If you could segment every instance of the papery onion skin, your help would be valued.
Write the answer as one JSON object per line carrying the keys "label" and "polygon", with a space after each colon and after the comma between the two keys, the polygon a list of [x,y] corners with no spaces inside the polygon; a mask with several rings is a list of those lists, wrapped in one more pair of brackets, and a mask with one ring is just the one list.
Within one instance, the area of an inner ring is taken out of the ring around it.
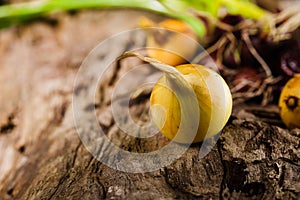
{"label": "papery onion skin", "polygon": [[[178,65],[176,68],[191,85],[197,97],[200,116],[198,130],[193,142],[194,143],[202,141],[206,138],[212,137],[220,132],[226,124],[232,112],[232,97],[228,86],[222,77],[214,71],[204,66],[192,64]],[[150,107],[156,107],[155,109],[151,109],[151,116],[152,120],[166,137],[172,140],[176,135],[179,128],[181,119],[180,104],[174,93],[169,88],[166,76],[163,76],[156,84],[153,89],[150,99]],[[175,142],[184,143],[188,143],[183,139]],[[185,134],[193,134],[186,130]],[[191,113],[191,120],[193,120],[193,114]],[[162,109],[156,109],[160,107]],[[178,138],[184,138],[183,136]]]}

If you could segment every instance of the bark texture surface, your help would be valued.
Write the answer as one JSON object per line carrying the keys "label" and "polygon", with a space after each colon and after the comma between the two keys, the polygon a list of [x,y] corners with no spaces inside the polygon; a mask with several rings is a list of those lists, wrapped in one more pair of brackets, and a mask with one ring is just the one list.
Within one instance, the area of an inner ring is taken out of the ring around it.
{"label": "bark texture surface", "polygon": [[[288,130],[281,124],[276,106],[272,105],[264,107],[236,104],[231,118],[211,152],[203,158],[198,157],[201,144],[192,145],[178,160],[156,171],[145,173],[125,173],[108,167],[93,157],[80,140],[74,122],[72,104],[73,93],[81,95],[88,91],[89,84],[74,88],[74,81],[81,63],[95,45],[112,35],[135,27],[138,17],[147,15],[155,19],[160,17],[131,10],[115,11],[87,11],[65,14],[58,14],[46,19],[0,31],[0,91],[1,95],[0,110],[0,199],[277,199],[300,199],[300,130]],[[147,139],[139,139],[128,135],[119,130],[110,110],[111,93],[120,77],[130,70],[133,63],[139,62],[133,58],[116,64],[106,75],[96,94],[96,102],[84,102],[87,112],[93,112],[95,107],[99,123],[109,138],[118,146],[128,151],[142,153],[154,151],[167,144],[168,140],[159,134]],[[148,121],[148,94],[142,94],[138,100],[130,103],[130,111],[134,119]],[[134,47],[138,44],[126,39],[97,54],[99,60],[106,60],[111,54],[111,49],[119,53]],[[106,145],[98,145],[98,154],[105,153],[116,156]],[[139,167],[132,163],[128,163],[128,167]],[[140,41],[136,37],[134,41]]]}

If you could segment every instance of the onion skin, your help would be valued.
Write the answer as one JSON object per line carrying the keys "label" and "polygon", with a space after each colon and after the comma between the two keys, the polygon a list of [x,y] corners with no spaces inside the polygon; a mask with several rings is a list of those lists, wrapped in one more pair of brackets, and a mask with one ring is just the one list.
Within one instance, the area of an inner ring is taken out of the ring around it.
{"label": "onion skin", "polygon": [[[192,87],[197,97],[200,116],[197,133],[192,143],[200,142],[219,133],[227,123],[232,111],[232,97],[228,86],[222,77],[214,71],[201,65],[189,64],[176,66],[176,69],[182,74],[185,79]],[[180,104],[175,95],[169,88],[166,76],[163,76],[155,85],[151,94],[150,101],[151,118],[154,123],[166,137],[172,140],[176,135],[180,125],[181,119]],[[175,141],[181,143],[188,143],[183,137],[177,137],[182,139]],[[191,121],[193,119],[193,112],[189,116]],[[192,134],[188,130],[183,134]]]}

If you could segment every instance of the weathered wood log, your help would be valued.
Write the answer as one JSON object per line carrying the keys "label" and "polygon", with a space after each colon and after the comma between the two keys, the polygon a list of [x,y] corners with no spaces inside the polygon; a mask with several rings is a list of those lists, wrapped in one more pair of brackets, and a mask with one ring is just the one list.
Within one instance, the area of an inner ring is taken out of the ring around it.
{"label": "weathered wood log", "polygon": [[[73,118],[72,97],[89,91],[89,80],[74,88],[75,77],[82,60],[94,46],[115,33],[133,28],[136,24],[127,22],[140,16],[150,14],[128,10],[115,12],[101,11],[87,11],[69,15],[63,14],[53,17],[56,23],[41,21],[0,31],[0,90],[1,94],[0,111],[0,199],[168,199],[300,199],[300,130],[286,130],[280,121],[276,107],[272,106],[265,107],[240,105],[235,105],[235,109],[231,118],[211,152],[203,158],[199,157],[200,144],[191,145],[178,160],[155,171],[144,173],[127,173],[109,167],[96,159],[79,138],[86,135],[88,139],[96,139],[87,131],[79,137]],[[128,71],[136,59],[115,63],[98,89],[95,102],[83,102],[87,112],[93,112],[95,107],[99,123],[108,137],[118,146],[127,151],[142,153],[154,151],[168,144],[168,140],[159,134],[147,139],[135,138],[119,130],[110,110],[110,95],[119,78]],[[111,53],[119,53],[134,47],[140,39],[133,35],[113,47],[113,51],[96,52],[95,56],[102,61],[108,58]],[[147,121],[148,97],[145,93],[137,101],[131,102],[130,112],[134,117]],[[112,150],[101,144],[101,138],[96,154],[116,155]],[[128,163],[128,167],[139,168],[133,163]]]}

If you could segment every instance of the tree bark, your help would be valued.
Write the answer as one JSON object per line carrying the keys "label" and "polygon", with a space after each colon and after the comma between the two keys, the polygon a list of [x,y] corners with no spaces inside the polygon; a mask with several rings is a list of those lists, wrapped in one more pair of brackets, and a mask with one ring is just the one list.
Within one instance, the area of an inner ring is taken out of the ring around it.
{"label": "tree bark", "polygon": [[[146,15],[156,20],[162,17],[131,10],[115,11],[87,11],[69,14],[57,14],[43,20],[2,30],[0,34],[0,88],[1,98],[0,114],[0,195],[1,199],[219,199],[300,199],[300,193],[300,129],[287,130],[280,121],[277,108],[273,105],[262,107],[257,105],[251,106],[236,103],[230,120],[222,132],[218,142],[204,158],[199,157],[200,144],[191,145],[185,153],[176,161],[155,171],[144,173],[127,173],[108,167],[93,156],[82,142],[82,135],[78,135],[73,116],[72,98],[89,91],[90,84],[77,85],[74,89],[74,80],[83,60],[94,46],[112,35],[135,27],[138,17]],[[159,134],[147,139],[141,139],[130,136],[119,130],[110,110],[111,94],[120,77],[130,70],[133,63],[137,63],[137,59],[116,63],[107,74],[97,91],[96,102],[83,102],[87,112],[93,112],[95,107],[100,125],[112,142],[123,149],[132,152],[147,153],[167,145],[169,141]],[[113,45],[112,49],[96,53],[97,62],[103,62],[114,52],[119,53],[138,46],[139,37],[133,36]],[[131,102],[130,112],[134,118],[147,121],[148,117],[147,111],[149,95],[145,93],[139,100]],[[113,157],[117,155],[99,141],[101,145],[97,147],[98,154],[105,153]],[[85,130],[89,139],[96,139],[91,135],[93,130]],[[135,163],[128,163],[129,167],[138,168]]]}

